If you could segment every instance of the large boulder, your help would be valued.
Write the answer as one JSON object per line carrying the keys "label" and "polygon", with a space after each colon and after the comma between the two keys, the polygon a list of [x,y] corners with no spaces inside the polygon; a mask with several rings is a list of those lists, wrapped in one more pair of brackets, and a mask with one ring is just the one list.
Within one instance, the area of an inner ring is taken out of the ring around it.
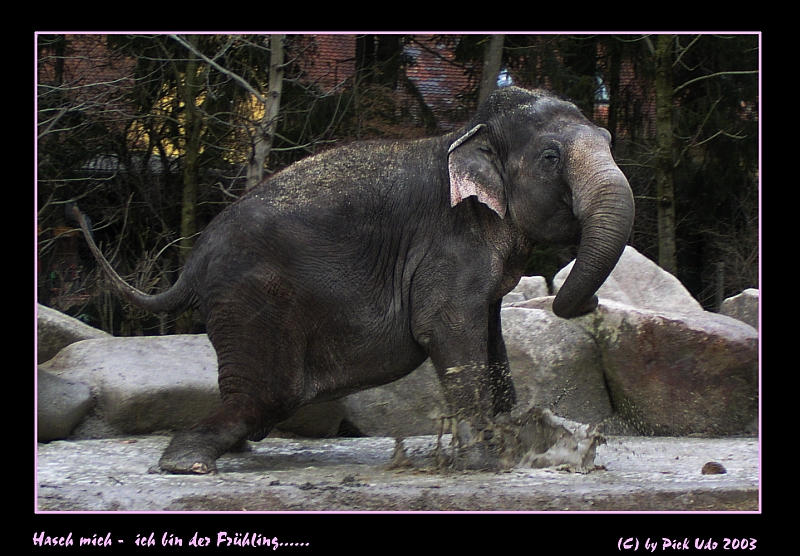
{"label": "large boulder", "polygon": [[38,441],[45,442],[57,439],[67,438],[75,427],[83,420],[93,406],[93,399],[89,386],[83,383],[65,379],[40,369],[37,372],[37,435]]}
{"label": "large boulder", "polygon": [[[340,400],[344,408],[344,421],[355,431],[367,436],[390,436],[399,437],[438,434],[442,417],[448,414],[442,390],[434,367],[428,358],[419,368],[408,375],[392,383],[348,395]],[[305,407],[300,412],[309,411]]]}
{"label": "large boulder", "polygon": [[511,306],[501,310],[501,318],[506,346],[519,405],[526,407],[535,406],[548,409],[562,417],[584,423],[599,423],[612,415],[613,411],[604,381],[602,363],[599,350],[592,336],[578,322],[557,317],[549,310]]}
{"label": "large boulder", "polygon": [[525,299],[531,299],[549,295],[549,291],[547,283],[544,277],[540,276],[523,276],[516,287],[509,293],[518,293]]}
{"label": "large boulder", "polygon": [[[758,387],[758,333],[754,328],[738,320],[704,310],[677,279],[631,247],[627,247],[615,269],[597,292],[601,304],[594,313],[570,321],[583,328],[596,344],[607,389],[615,415],[608,422],[627,433],[670,435],[723,435],[756,433],[757,427]],[[546,297],[513,304],[509,307],[549,310],[553,297]],[[554,291],[558,291],[571,267],[572,262],[554,277]],[[749,314],[753,313],[751,300],[757,297],[757,292],[743,297],[738,306],[750,304]],[[737,309],[743,320],[747,320],[748,309]]]}
{"label": "large boulder", "polygon": [[[56,356],[41,366],[39,388],[40,442],[62,437],[93,438],[183,429],[192,425],[219,407],[220,399],[217,381],[217,358],[208,337],[201,334],[152,337],[115,337],[82,341],[69,345]],[[313,437],[336,437],[346,421],[348,431],[369,436],[435,434],[444,405],[443,399],[434,368],[429,364],[401,380],[383,387],[357,393],[342,399],[302,407],[292,418],[276,426],[276,433]],[[82,385],[88,397],[95,405],[81,406],[82,412],[49,401],[57,394],[63,397],[66,390],[74,390],[77,385]],[[41,426],[45,423],[61,423],[61,427],[54,430]],[[76,421],[83,421],[75,428]]]}
{"label": "large boulder", "polygon": [[[634,307],[656,311],[702,313],[703,308],[676,277],[665,271],[655,263],[630,246],[626,246],[615,268],[597,292],[598,298],[615,301]],[[553,280],[554,294],[558,292],[574,264],[573,260],[555,275]]]}
{"label": "large boulder", "polygon": [[522,302],[531,299],[549,295],[549,291],[547,283],[544,277],[540,276],[523,276],[517,286],[503,298],[503,306],[518,302]]}
{"label": "large boulder", "polygon": [[759,326],[759,289],[748,288],[739,294],[724,300],[719,313],[735,318],[744,322],[757,329]]}
{"label": "large boulder", "polygon": [[758,409],[758,335],[754,328],[733,318],[705,311],[700,313],[659,312],[636,308],[604,299],[595,313],[576,319],[594,337],[601,352],[605,377],[612,404],[621,417],[640,434],[677,436],[690,435],[720,436],[756,432]]}
{"label": "large boulder", "polygon": [[145,433],[162,430],[187,428],[219,406],[220,400],[217,384],[217,364],[216,355],[206,335],[173,335],[157,337],[114,337],[86,340],[71,344],[39,368],[63,379],[88,385],[95,400],[93,412],[72,432],[75,437],[86,438]]}
{"label": "large boulder", "polygon": [[37,362],[44,362],[55,356],[62,349],[72,343],[86,339],[112,337],[108,333],[90,326],[77,319],[64,314],[56,310],[41,304],[37,304]]}
{"label": "large boulder", "polygon": [[[219,406],[216,356],[206,335],[175,335],[159,337],[136,337],[87,340],[72,344],[42,366],[42,372],[73,384],[86,384],[96,402],[75,431],[73,418],[66,430],[40,437],[42,441],[70,436],[77,438],[93,438],[187,428]],[[527,405],[529,400],[569,418],[595,422],[610,414],[610,403],[601,383],[603,379],[591,338],[578,326],[544,311],[512,309],[504,311],[510,357],[518,398]],[[393,383],[352,394],[342,399],[303,407],[290,419],[276,426],[276,433],[316,437],[333,437],[342,430],[368,436],[409,436],[438,433],[442,416],[447,414],[444,398],[435,370],[429,360],[411,374]],[[39,413],[55,411],[55,405],[45,402],[40,392]]]}
{"label": "large boulder", "polygon": [[[77,342],[69,345],[40,368],[38,389],[39,441],[47,441],[58,438],[94,438],[184,429],[192,425],[219,407],[221,402],[217,382],[217,356],[207,336],[201,334],[152,337],[111,337]],[[289,420],[276,426],[278,430],[295,435],[314,437],[329,437],[338,434],[345,410],[339,400],[305,407]],[[78,398],[79,391],[85,393],[93,403],[83,404],[52,401]]]}

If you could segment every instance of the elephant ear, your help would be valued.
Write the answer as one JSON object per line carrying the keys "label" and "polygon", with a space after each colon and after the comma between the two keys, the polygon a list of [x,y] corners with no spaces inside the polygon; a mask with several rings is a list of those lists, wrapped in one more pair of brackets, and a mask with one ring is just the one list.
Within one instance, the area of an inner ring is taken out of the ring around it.
{"label": "elephant ear", "polygon": [[450,184],[450,192],[451,206],[454,206],[468,197],[473,196],[496,212],[503,219],[506,213],[506,199],[504,187],[501,176],[493,160],[494,154],[484,131],[486,124],[479,124],[471,129],[452,144],[448,151],[448,165]]}

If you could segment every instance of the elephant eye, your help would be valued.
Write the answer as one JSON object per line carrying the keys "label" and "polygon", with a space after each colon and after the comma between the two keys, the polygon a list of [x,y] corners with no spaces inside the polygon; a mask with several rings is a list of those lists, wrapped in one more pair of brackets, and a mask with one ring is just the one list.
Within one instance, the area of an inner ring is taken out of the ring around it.
{"label": "elephant eye", "polygon": [[544,161],[549,164],[554,166],[559,163],[560,159],[560,153],[557,149],[553,148],[548,148],[543,151],[541,156]]}

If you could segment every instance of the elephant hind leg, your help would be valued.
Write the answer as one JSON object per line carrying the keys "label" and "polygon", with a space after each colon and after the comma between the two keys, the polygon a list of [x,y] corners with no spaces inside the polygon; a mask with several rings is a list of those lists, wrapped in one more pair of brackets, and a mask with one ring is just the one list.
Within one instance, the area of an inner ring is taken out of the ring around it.
{"label": "elephant hind leg", "polygon": [[[189,430],[176,434],[160,458],[159,466],[162,471],[181,474],[203,474],[216,472],[216,460],[226,452],[242,450],[248,440],[258,441],[264,438],[274,425],[289,417],[302,404],[301,392],[291,393],[291,389],[278,387],[279,381],[274,378],[294,373],[278,367],[259,378],[250,378],[252,374],[239,372],[242,368],[253,369],[252,364],[244,367],[223,364],[220,368],[220,389],[222,400],[222,407]],[[263,382],[264,377],[273,377],[268,385]]]}
{"label": "elephant hind leg", "polygon": [[159,460],[159,466],[162,471],[181,474],[204,474],[216,472],[216,460],[227,451],[240,451],[245,444],[245,440],[257,437],[261,440],[268,432],[272,425],[265,422],[263,409],[248,395],[234,395],[223,398],[223,407],[189,430],[177,433],[173,438]]}
{"label": "elephant hind leg", "polygon": [[217,354],[219,369],[219,387],[223,407],[189,430],[176,434],[158,462],[161,470],[173,473],[212,473],[216,471],[216,460],[227,451],[241,451],[247,440],[262,440],[273,426],[289,417],[304,402],[303,355],[306,340],[300,330],[293,335],[279,324],[286,321],[286,306],[282,310],[262,291],[250,287],[248,299],[222,299],[211,307],[207,319],[208,336]]}

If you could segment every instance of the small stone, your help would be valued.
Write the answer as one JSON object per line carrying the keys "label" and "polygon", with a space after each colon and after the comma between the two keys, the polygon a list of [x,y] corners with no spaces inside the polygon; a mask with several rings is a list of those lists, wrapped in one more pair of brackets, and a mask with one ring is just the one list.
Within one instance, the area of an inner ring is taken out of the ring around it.
{"label": "small stone", "polygon": [[723,474],[728,473],[724,466],[720,463],[711,461],[713,462],[707,462],[702,468],[701,473],[705,475],[712,474]]}

